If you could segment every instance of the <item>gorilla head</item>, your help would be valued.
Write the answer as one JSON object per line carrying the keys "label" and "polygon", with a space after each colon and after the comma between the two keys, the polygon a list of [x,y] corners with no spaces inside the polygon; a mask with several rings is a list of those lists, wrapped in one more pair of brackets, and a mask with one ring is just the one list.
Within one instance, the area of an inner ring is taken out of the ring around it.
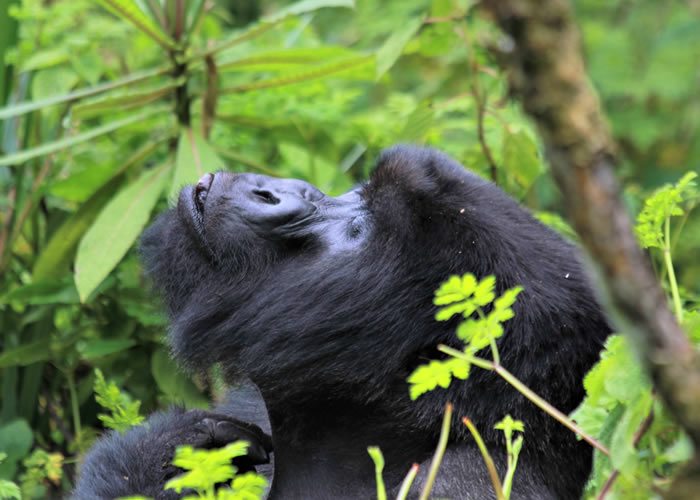
{"label": "gorilla head", "polygon": [[[523,288],[499,345],[503,365],[562,411],[571,412],[583,398],[582,377],[595,361],[610,329],[586,279],[575,248],[540,223],[500,190],[435,150],[399,145],[382,153],[369,182],[341,196],[332,198],[305,182],[223,172],[205,175],[196,186],[183,189],[176,208],[163,215],[145,234],[142,245],[147,267],[168,305],[172,322],[170,338],[175,357],[192,369],[203,369],[220,362],[229,381],[251,379],[259,388],[269,411],[275,452],[275,475],[272,498],[365,498],[373,496],[373,467],[365,450],[368,445],[380,445],[386,458],[385,478],[388,488],[396,488],[412,462],[428,462],[437,439],[445,401],[454,402],[456,415],[469,417],[478,427],[501,468],[505,462],[501,433],[492,426],[508,413],[526,423],[525,445],[515,478],[513,498],[576,498],[590,469],[590,449],[491,372],[473,369],[470,378],[410,401],[406,378],[417,366],[439,356],[436,347],[441,342],[459,347],[454,322],[436,323],[432,294],[452,274],[496,275],[497,293],[519,284]],[[493,495],[482,459],[468,433],[455,418],[448,450],[433,494],[453,498],[488,498]]]}

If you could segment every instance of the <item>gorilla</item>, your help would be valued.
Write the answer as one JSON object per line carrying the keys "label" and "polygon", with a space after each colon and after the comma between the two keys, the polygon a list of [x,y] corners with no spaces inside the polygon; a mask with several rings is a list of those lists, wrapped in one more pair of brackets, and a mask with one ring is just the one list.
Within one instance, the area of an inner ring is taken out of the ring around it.
{"label": "gorilla", "polygon": [[[164,482],[181,471],[170,464],[175,446],[186,443],[210,449],[240,438],[251,442],[249,453],[236,464],[245,471],[255,468],[273,477],[268,499],[376,499],[375,471],[366,446],[379,445],[386,459],[384,478],[388,493],[395,496],[412,462],[421,466],[412,490],[419,493],[435,448],[446,402],[453,402],[456,416],[468,416],[479,429],[502,476],[506,469],[504,435],[493,426],[507,414],[525,422],[525,439],[514,479],[512,499],[578,499],[591,469],[592,448],[531,403],[493,372],[472,368],[470,377],[411,400],[406,379],[416,367],[440,356],[437,344],[462,347],[455,334],[456,321],[435,322],[434,291],[451,275],[497,276],[497,294],[517,285],[524,286],[498,344],[502,365],[560,410],[570,413],[584,398],[583,377],[597,360],[610,326],[586,276],[577,248],[540,223],[496,186],[465,170],[460,164],[434,149],[399,144],[381,153],[368,182],[340,196],[330,197],[304,181],[225,172],[205,175],[195,186],[184,187],[174,208],[160,216],[142,237],[142,250],[147,271],[166,302],[171,322],[169,339],[174,357],[190,370],[203,370],[218,362],[233,390],[229,402],[211,411],[174,409],[157,415],[125,434],[111,433],[88,452],[73,499],[95,500],[142,493],[159,499],[180,498],[173,490],[163,491]],[[479,500],[496,498],[482,457],[468,430],[455,417],[449,441],[432,494],[436,497]]]}

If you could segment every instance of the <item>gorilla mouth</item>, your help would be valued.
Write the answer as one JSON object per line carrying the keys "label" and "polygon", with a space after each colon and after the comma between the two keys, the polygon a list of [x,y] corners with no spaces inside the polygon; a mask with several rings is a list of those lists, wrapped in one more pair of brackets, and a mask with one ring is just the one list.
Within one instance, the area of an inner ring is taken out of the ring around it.
{"label": "gorilla mouth", "polygon": [[197,210],[200,214],[203,214],[205,203],[212,184],[214,180],[214,175],[210,173],[206,173],[203,177],[199,179],[193,191],[194,205]]}

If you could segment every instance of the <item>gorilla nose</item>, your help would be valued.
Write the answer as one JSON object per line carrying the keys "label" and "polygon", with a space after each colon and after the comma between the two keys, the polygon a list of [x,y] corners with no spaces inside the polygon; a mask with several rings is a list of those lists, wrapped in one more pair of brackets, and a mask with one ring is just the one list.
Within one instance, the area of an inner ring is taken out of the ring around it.
{"label": "gorilla nose", "polygon": [[200,178],[195,187],[195,200],[200,206],[202,208],[214,179],[214,175],[210,173],[206,173]]}

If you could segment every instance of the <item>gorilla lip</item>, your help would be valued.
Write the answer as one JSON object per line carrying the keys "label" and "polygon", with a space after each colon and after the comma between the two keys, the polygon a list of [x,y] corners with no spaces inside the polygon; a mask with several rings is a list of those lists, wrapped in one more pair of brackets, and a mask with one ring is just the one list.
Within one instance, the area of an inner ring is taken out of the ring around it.
{"label": "gorilla lip", "polygon": [[213,183],[215,177],[216,176],[210,173],[206,173],[199,180],[194,188],[193,196],[194,200],[194,204],[197,209],[202,214],[204,210],[204,205],[209,192]]}
{"label": "gorilla lip", "polygon": [[197,239],[202,243],[205,243],[204,232],[204,217],[205,203],[214,181],[215,175],[207,172],[197,183],[195,186],[186,186],[182,191],[178,201],[177,208],[181,218],[189,228],[193,230]]}

